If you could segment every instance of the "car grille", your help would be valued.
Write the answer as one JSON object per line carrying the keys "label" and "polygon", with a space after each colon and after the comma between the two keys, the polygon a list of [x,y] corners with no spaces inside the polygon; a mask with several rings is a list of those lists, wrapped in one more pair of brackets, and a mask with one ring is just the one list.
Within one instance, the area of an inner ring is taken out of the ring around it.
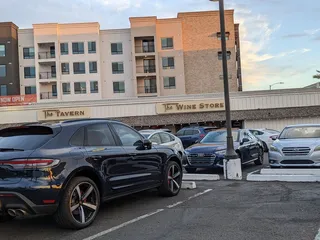
{"label": "car grille", "polygon": [[306,164],[314,164],[314,162],[310,160],[283,160],[282,162],[281,160],[281,164],[303,164],[301,165]]}
{"label": "car grille", "polygon": [[287,148],[283,148],[282,151],[285,156],[304,156],[308,155],[311,149],[308,147],[285,147]]}
{"label": "car grille", "polygon": [[188,159],[191,165],[195,165],[208,166],[214,164],[215,158],[216,160],[216,155],[214,154],[203,154],[199,153],[201,154],[190,154],[188,157]]}

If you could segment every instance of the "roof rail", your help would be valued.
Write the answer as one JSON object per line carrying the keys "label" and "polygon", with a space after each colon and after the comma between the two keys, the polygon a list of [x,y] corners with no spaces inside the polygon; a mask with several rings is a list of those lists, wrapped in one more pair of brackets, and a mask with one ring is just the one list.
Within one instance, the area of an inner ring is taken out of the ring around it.
{"label": "roof rail", "polygon": [[90,121],[94,120],[92,121],[99,120],[109,120],[106,118],[85,118],[81,119],[77,119],[71,120],[62,121],[59,123],[70,123],[77,122],[86,121]]}

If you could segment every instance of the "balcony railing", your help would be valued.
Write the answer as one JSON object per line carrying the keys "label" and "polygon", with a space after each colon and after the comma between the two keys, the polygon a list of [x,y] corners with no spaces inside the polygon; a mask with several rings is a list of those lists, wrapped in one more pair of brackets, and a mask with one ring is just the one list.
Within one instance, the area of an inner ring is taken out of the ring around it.
{"label": "balcony railing", "polygon": [[140,86],[142,87],[138,87],[138,93],[141,94],[150,94],[157,93],[157,87],[155,86]]}
{"label": "balcony railing", "polygon": [[41,59],[51,59],[55,58],[55,52],[49,51],[47,52],[39,52],[38,54],[38,58]]}
{"label": "balcony railing", "polygon": [[57,93],[55,92],[44,92],[40,93],[40,99],[57,99]]}
{"label": "balcony railing", "polygon": [[147,66],[137,66],[136,71],[138,73],[155,73],[156,71],[156,66],[154,65],[151,65]]}
{"label": "balcony railing", "polygon": [[40,72],[39,75],[39,79],[52,79],[56,78],[56,73],[54,72]]}
{"label": "balcony railing", "polygon": [[154,44],[148,44],[150,45],[140,46],[142,45],[138,46],[135,46],[135,52],[138,53],[150,53],[155,52],[155,48]]}

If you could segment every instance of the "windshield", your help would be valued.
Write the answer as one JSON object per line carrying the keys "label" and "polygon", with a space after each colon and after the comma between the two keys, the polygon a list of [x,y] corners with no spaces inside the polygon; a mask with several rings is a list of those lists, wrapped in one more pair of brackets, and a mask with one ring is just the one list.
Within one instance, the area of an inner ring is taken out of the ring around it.
{"label": "windshield", "polygon": [[[209,143],[222,142],[226,142],[227,138],[227,131],[214,131],[216,132],[211,132],[206,135],[202,140],[201,143]],[[234,141],[238,141],[238,139],[239,131],[233,131],[232,133]]]}
{"label": "windshield", "polygon": [[0,131],[0,149],[14,149],[29,150],[33,150],[39,147],[49,140],[49,139],[53,137],[53,132],[51,128],[45,127],[36,127],[28,127],[10,128],[4,129]]}
{"label": "windshield", "polygon": [[295,127],[285,128],[281,134],[279,138],[280,139],[289,139],[308,138],[320,138],[320,126],[311,126],[307,127]]}

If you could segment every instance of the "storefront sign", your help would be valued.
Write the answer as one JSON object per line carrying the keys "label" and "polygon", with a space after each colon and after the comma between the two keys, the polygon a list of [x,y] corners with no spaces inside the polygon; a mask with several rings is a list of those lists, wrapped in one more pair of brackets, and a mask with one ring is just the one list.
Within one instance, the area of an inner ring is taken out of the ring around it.
{"label": "storefront sign", "polygon": [[38,111],[38,120],[41,121],[60,120],[76,119],[83,118],[89,118],[90,116],[89,111],[91,110],[87,108],[63,108],[61,109],[51,109]]}
{"label": "storefront sign", "polygon": [[33,104],[37,102],[37,98],[36,94],[31,94],[29,95],[18,95],[4,96],[0,96],[0,106],[13,106],[26,105]]}
{"label": "storefront sign", "polygon": [[164,103],[157,103],[156,108],[157,114],[183,113],[202,112],[217,111],[221,111],[225,110],[224,101],[222,100],[206,100],[202,101],[192,101],[184,102]]}

